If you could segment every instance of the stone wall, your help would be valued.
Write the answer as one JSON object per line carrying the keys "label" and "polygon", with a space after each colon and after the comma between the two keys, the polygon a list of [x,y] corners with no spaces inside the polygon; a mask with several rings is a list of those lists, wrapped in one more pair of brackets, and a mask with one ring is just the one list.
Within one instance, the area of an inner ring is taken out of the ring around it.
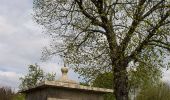
{"label": "stone wall", "polygon": [[58,89],[54,88],[45,88],[47,89],[42,89],[37,91],[35,90],[29,93],[27,93],[27,95],[26,100],[103,100],[103,96],[102,94],[90,91],[82,91],[71,89],[65,89],[61,88],[63,89],[57,88]]}
{"label": "stone wall", "polygon": [[47,100],[47,91],[46,93],[45,89],[40,89],[36,90],[30,91],[26,93],[24,94],[26,94],[26,98],[24,99],[29,100]]}

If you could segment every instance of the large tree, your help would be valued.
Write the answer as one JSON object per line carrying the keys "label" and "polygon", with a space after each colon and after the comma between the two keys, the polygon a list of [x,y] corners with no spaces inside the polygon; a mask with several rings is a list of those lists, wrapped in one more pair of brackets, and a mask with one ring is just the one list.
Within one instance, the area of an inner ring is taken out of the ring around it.
{"label": "large tree", "polygon": [[96,76],[100,73],[111,70],[113,73],[113,84],[114,94],[117,100],[128,100],[128,70],[132,68],[135,69],[138,67],[138,64],[145,64],[145,69],[152,70],[153,66],[160,70],[165,65],[164,58],[169,54],[170,46],[169,34],[170,26],[170,6],[168,0],[34,0],[34,6],[35,18],[38,23],[44,26],[51,37],[53,42],[50,46],[50,49],[46,49],[44,56],[49,56],[57,54],[64,56],[70,67],[74,68],[80,75],[88,77],[92,79],[91,75],[92,76]]}

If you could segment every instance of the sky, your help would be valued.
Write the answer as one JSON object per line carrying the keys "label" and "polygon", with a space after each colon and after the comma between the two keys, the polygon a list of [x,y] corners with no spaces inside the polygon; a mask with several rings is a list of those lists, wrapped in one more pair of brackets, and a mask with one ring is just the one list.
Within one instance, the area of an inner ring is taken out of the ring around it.
{"label": "sky", "polygon": [[[42,49],[43,47],[48,45],[49,43],[49,38],[43,33],[43,29],[38,25],[35,23],[32,17],[32,0],[0,0],[0,52],[0,86],[9,86],[15,89],[17,88],[20,83],[19,78],[27,73],[28,65],[38,63],[44,71],[49,72],[56,72],[56,78],[59,78],[61,75],[60,69],[63,65],[63,60],[58,57],[52,59],[46,62],[42,62],[40,59],[42,54]],[[68,74],[70,78],[78,81],[78,75],[72,71]],[[169,81],[170,71],[165,71],[164,75],[163,80],[168,81]]]}
{"label": "sky", "polygon": [[[46,62],[42,62],[40,59],[42,54],[42,49],[43,47],[48,45],[49,41],[48,36],[45,35],[41,26],[37,25],[34,21],[32,17],[32,0],[0,0],[0,52],[0,86],[9,86],[13,88],[17,88],[20,83],[19,78],[20,77],[27,74],[28,70],[28,65],[38,63],[45,72],[56,72],[56,78],[59,78],[61,75],[60,69],[63,65],[63,60],[58,57],[54,58],[51,60]],[[72,78],[76,80],[78,80],[77,76],[72,70],[69,74],[70,78]]]}

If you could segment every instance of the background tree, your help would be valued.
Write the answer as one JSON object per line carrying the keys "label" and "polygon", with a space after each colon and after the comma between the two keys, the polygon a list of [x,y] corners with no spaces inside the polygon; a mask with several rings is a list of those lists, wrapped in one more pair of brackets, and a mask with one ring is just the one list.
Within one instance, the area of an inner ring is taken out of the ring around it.
{"label": "background tree", "polygon": [[136,98],[136,100],[170,100],[170,94],[169,96],[170,92],[170,86],[166,83],[160,83],[157,85],[152,85],[151,87],[151,85],[148,87],[141,90],[138,94]]}
{"label": "background tree", "polygon": [[12,100],[13,97],[15,93],[13,92],[11,88],[7,87],[0,87],[0,99],[3,100]]}
{"label": "background tree", "polygon": [[[149,87],[158,86],[159,83],[160,85],[161,75],[162,75],[160,70],[159,69],[152,69],[154,68],[156,67],[150,67],[151,69],[146,69],[145,65],[140,64],[140,66],[139,64],[135,70],[134,69],[130,69],[130,71],[128,71],[129,80],[128,84],[129,82],[129,94],[130,92],[129,98],[132,98],[130,99],[135,100],[137,95],[138,95],[139,92],[143,91],[143,89],[147,89]],[[113,87],[113,76],[112,72],[106,72],[102,74],[99,74],[94,80],[93,82],[92,80],[92,86],[96,87],[112,89]],[[114,96],[110,94],[106,94],[104,98],[106,99],[104,100],[114,100],[115,97]]]}
{"label": "background tree", "polygon": [[[107,71],[112,71],[114,77],[113,82],[114,94],[117,100],[128,100],[128,74],[129,64],[134,65],[141,63],[146,65],[144,69],[153,69],[148,67],[153,67],[157,69],[165,68],[166,64],[164,61],[166,56],[168,56],[170,48],[169,32],[170,28],[170,6],[168,0],[34,0],[34,6],[35,18],[38,23],[44,26],[51,37],[53,41],[49,48],[44,49],[44,54],[45,58],[47,58],[58,53],[62,56],[64,56],[66,60],[73,69],[81,75],[88,78],[90,80],[94,79],[98,74]],[[137,66],[133,66],[135,70],[136,67]]]}
{"label": "background tree", "polygon": [[11,87],[2,86],[0,88],[0,100],[25,100],[24,97],[25,96],[21,94],[17,94],[14,92],[15,91],[10,88]]}
{"label": "background tree", "polygon": [[46,80],[51,81],[55,80],[55,75],[57,74],[53,73],[49,73],[45,74],[43,70],[39,67],[40,66],[36,64],[34,65],[29,65],[28,70],[28,74],[23,77],[20,78],[21,83],[19,87],[21,89],[29,88],[34,86],[39,83]]}
{"label": "background tree", "polygon": [[146,65],[148,66],[147,68],[145,64],[141,63],[137,65],[135,69],[131,69],[128,73],[129,77],[129,86],[130,98],[134,99],[136,96],[142,89],[147,88],[150,86],[154,86],[159,84],[161,80],[162,76],[162,74],[161,70],[156,67],[155,67],[151,65]]}
{"label": "background tree", "polygon": [[[93,82],[92,80],[92,86],[97,87],[104,88],[113,89],[113,76],[112,72],[105,72],[107,73],[99,74]],[[104,95],[104,100],[115,100],[115,96],[114,98],[113,94],[109,93]]]}

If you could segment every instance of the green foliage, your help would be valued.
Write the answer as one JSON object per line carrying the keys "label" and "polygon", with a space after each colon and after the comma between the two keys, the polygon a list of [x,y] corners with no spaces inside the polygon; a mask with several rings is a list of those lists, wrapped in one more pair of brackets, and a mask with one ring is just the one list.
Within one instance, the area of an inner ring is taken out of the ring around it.
{"label": "green foliage", "polygon": [[[147,67],[142,64],[142,63],[137,66],[136,70],[133,70],[133,69],[129,71],[129,90],[130,94],[129,97],[131,97],[131,95],[135,95],[135,97],[137,93],[140,92],[141,89],[146,88],[152,85],[158,85],[158,84],[160,81],[161,75],[161,71],[155,67]],[[94,81],[92,81],[92,86],[97,87],[104,88],[113,89],[113,74],[110,72],[106,72],[102,74],[99,74]],[[113,94],[106,94],[105,96],[105,100],[114,100]],[[144,69],[146,68],[155,68],[153,69]]]}
{"label": "green foliage", "polygon": [[116,100],[114,95],[112,94],[114,93],[108,93],[104,95],[104,100]]}
{"label": "green foliage", "polygon": [[143,88],[153,85],[157,85],[159,83],[162,76],[161,70],[157,67],[152,66],[151,64],[149,65],[147,65],[143,63],[139,63],[134,70],[134,68],[132,69],[130,69],[129,74],[129,90],[133,95],[137,95],[135,94],[142,88]]}
{"label": "green foliage", "polygon": [[29,65],[28,70],[28,74],[23,77],[20,78],[21,83],[19,87],[21,89],[32,87],[41,82],[45,80],[51,81],[55,80],[55,73],[46,73],[48,74],[44,73],[44,71],[39,67],[40,66],[36,64],[34,65]]}
{"label": "green foliage", "polygon": [[104,88],[112,89],[113,87],[113,74],[111,72],[107,72],[103,74],[99,74],[93,82],[92,81],[93,86],[97,87]]}
{"label": "green foliage", "polygon": [[25,100],[25,95],[18,93],[19,94],[15,94],[13,98],[13,100]]}
{"label": "green foliage", "polygon": [[[98,10],[102,8],[96,5],[100,2],[92,0],[59,0],[55,1],[43,0],[34,0],[34,9],[35,15],[34,17],[38,24],[43,25],[47,29],[47,33],[52,37],[50,46],[44,49],[43,56],[44,59],[47,59],[56,54],[58,54],[64,57],[68,63],[68,65],[74,69],[78,73],[86,79],[84,80],[89,80],[93,79],[104,70],[108,70],[112,71],[113,66],[110,57],[114,55],[113,57],[118,56],[114,58],[119,60],[125,57],[129,57],[129,61],[143,62],[152,64],[152,67],[155,67],[155,62],[157,67],[162,68],[164,66],[168,65],[162,62],[166,59],[164,59],[169,53],[169,39],[166,38],[169,37],[169,22],[165,25],[160,26],[158,24],[160,20],[169,10],[169,8],[160,8],[158,7],[165,4],[167,5],[170,3],[166,0],[161,2],[161,1],[153,2],[149,0],[140,1],[142,5],[135,4],[134,0],[128,0],[130,1],[123,0],[116,4],[116,0],[102,0],[103,14],[99,14]],[[109,22],[105,22],[100,15],[104,16]],[[117,46],[108,44],[112,42],[116,42]],[[130,24],[134,21],[139,20],[137,24]],[[155,8],[157,5],[158,9],[153,10],[152,7]],[[161,21],[166,23],[169,19]],[[115,51],[113,55],[111,52],[114,49]],[[148,15],[141,19],[146,13]],[[146,12],[152,9],[152,11],[148,13]],[[165,12],[162,12],[163,9],[166,9]],[[126,36],[130,39],[125,39]],[[146,62],[146,59],[151,60]],[[82,8],[78,6],[80,4]],[[127,5],[123,3],[128,3]],[[113,46],[113,48],[108,48]],[[155,27],[158,25],[159,27]],[[108,32],[111,31],[111,33]]]}
{"label": "green foliage", "polygon": [[136,98],[136,100],[170,100],[170,86],[168,84],[164,83],[160,84],[155,86],[156,85],[152,85],[146,88],[142,89],[139,93]]}
{"label": "green foliage", "polygon": [[[122,100],[124,98],[128,99],[128,77],[131,79],[129,83],[134,84],[129,87],[139,88],[141,85],[140,81],[149,79],[154,80],[153,75],[161,76],[160,70],[168,66],[168,62],[169,61],[165,62],[166,58],[170,53],[170,41],[169,37],[170,23],[170,10],[169,6],[170,2],[166,0],[136,0],[83,0],[34,0],[34,9],[35,15],[34,17],[38,24],[43,25],[47,29],[47,33],[52,37],[50,46],[44,49],[43,56],[47,59],[52,56],[58,54],[65,58],[65,59],[68,64],[68,66],[73,68],[75,72],[79,73],[82,76],[88,81],[94,80],[99,75],[102,73],[109,72],[111,71],[114,75],[113,78],[114,78],[113,82],[115,85],[115,94],[118,100]],[[146,70],[147,75],[143,75]],[[134,74],[129,76],[127,73]],[[128,67],[131,63],[132,67]]]}
{"label": "green foliage", "polygon": [[[92,83],[92,86],[97,87],[104,88],[113,89],[113,74],[110,72],[105,72],[107,73],[99,74],[96,78]],[[104,95],[104,100],[115,100],[115,98],[112,93],[109,93]]]}

